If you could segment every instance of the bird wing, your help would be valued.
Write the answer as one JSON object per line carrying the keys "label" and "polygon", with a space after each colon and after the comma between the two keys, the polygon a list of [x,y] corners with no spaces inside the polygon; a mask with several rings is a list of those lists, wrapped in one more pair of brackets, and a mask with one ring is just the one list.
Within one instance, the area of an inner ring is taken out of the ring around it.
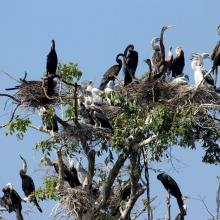
{"label": "bird wing", "polygon": [[211,55],[211,60],[214,60],[216,56],[219,52],[220,48],[220,41],[218,41]]}

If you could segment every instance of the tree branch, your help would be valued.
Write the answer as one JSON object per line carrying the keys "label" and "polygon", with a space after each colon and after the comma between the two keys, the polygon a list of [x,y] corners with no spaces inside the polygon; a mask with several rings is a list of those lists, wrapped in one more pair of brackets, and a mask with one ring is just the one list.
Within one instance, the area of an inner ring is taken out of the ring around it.
{"label": "tree branch", "polygon": [[113,167],[110,172],[105,183],[103,191],[102,199],[98,207],[98,211],[99,210],[104,207],[105,207],[107,201],[109,197],[111,192],[111,188],[121,168],[124,164],[124,163],[128,157],[130,153],[129,151],[125,151],[127,152],[122,152],[119,156]]}
{"label": "tree branch", "polygon": [[18,103],[21,103],[20,100],[17,99],[13,96],[8,94],[2,93],[0,93],[0,96],[3,96],[11,98],[13,100]]}
{"label": "tree branch", "polygon": [[58,167],[58,184],[57,188],[60,189],[62,189],[64,185],[64,175],[63,166],[62,153],[61,151],[63,146],[62,145],[58,151],[57,151]]}

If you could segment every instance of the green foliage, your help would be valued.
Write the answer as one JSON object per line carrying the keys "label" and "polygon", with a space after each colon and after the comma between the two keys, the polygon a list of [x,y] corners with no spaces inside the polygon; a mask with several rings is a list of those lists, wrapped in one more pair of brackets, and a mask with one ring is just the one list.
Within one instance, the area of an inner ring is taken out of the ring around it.
{"label": "green foliage", "polygon": [[66,81],[70,83],[74,82],[76,79],[77,81],[81,78],[82,74],[82,73],[79,69],[78,64],[75,64],[71,62],[67,64],[65,64],[59,63],[58,66],[58,72],[61,77],[62,75],[62,78]]}
{"label": "green foliage", "polygon": [[56,181],[50,178],[51,177],[47,177],[44,179],[44,183],[43,187],[38,188],[35,192],[35,196],[40,200],[45,200],[49,199],[54,200],[58,200],[58,197],[56,193],[56,185],[57,185]]}
{"label": "green foliage", "polygon": [[[8,123],[7,128],[8,126],[9,134],[12,135],[16,134],[16,137],[20,140],[22,140],[24,136],[24,132],[25,134],[27,130],[27,128],[31,123],[32,122],[28,119],[23,119],[18,116],[16,116],[15,120],[12,121]],[[5,134],[7,137],[8,133],[8,132],[6,132]]]}
{"label": "green foliage", "polygon": [[72,106],[68,104],[66,109],[65,112],[65,117],[67,120],[73,118],[74,115],[73,106]]}
{"label": "green foliage", "polygon": [[41,150],[44,155],[45,153],[50,156],[50,152],[55,149],[57,150],[60,146],[60,141],[61,143],[62,139],[61,137],[54,137],[53,139],[45,140],[42,141],[36,144],[35,147],[36,150]]}

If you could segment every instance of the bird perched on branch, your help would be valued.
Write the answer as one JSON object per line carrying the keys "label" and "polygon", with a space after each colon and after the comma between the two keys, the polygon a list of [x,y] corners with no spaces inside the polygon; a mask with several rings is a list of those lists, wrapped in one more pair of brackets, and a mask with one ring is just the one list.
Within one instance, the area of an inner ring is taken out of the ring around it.
{"label": "bird perched on branch", "polygon": [[160,180],[167,191],[167,192],[173,196],[177,199],[177,201],[181,214],[182,214],[186,215],[186,211],[184,205],[183,197],[181,192],[177,184],[173,178],[165,173],[159,173],[161,174],[157,175],[157,179]]}
{"label": "bird perched on branch", "polygon": [[28,201],[30,198],[30,202],[33,202],[36,206],[38,210],[42,213],[42,210],[38,203],[36,198],[33,194],[35,191],[35,185],[33,179],[28,175],[27,174],[27,164],[25,159],[21,156],[20,157],[23,162],[23,169],[20,170],[20,175],[22,182],[22,188],[24,193]]}
{"label": "bird perched on branch", "polygon": [[[68,182],[71,188],[73,188],[80,185],[79,179],[78,178],[76,169],[73,167],[72,166],[71,171],[63,162],[63,168],[64,180]],[[45,162],[45,164],[49,166],[53,166],[57,174],[59,173],[58,160],[53,160],[53,161],[48,157],[46,156],[41,159],[41,162]],[[74,173],[73,171],[74,168]]]}
{"label": "bird perched on branch", "polygon": [[47,56],[46,71],[47,76],[51,74],[51,75],[55,76],[56,75],[56,71],[58,62],[57,54],[55,48],[55,41],[53,40],[50,42],[52,43],[50,52],[49,53]]}
{"label": "bird perched on branch", "polygon": [[105,73],[102,78],[101,83],[99,87],[100,90],[104,90],[106,87],[109,81],[113,81],[113,83],[116,78],[117,80],[117,77],[122,67],[122,63],[123,63],[121,59],[120,58],[120,57],[124,57],[124,54],[121,53],[116,56],[116,62],[119,64],[114,65],[108,69]]}
{"label": "bird perched on branch", "polygon": [[135,73],[138,63],[138,52],[134,50],[134,45],[131,44],[127,46],[124,52],[124,64],[123,71],[125,75],[124,82],[124,84],[125,86],[132,82],[132,81],[135,77]]}
{"label": "bird perched on branch", "polygon": [[4,194],[5,200],[6,198],[9,205],[9,212],[13,211],[16,212],[16,220],[23,220],[23,217],[21,212],[22,210],[22,206],[21,202],[23,201],[19,195],[14,189],[12,184],[10,183],[8,183],[2,190]]}
{"label": "bird perched on branch", "polygon": [[83,186],[87,185],[88,181],[88,174],[87,172],[83,167],[81,163],[82,159],[81,155],[80,158],[76,166],[76,167],[78,178],[82,186]]}

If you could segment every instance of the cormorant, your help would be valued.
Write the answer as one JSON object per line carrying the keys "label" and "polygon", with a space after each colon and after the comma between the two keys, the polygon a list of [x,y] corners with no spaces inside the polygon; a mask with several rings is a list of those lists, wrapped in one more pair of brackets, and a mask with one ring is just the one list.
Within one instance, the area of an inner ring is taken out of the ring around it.
{"label": "cormorant", "polygon": [[161,174],[157,175],[157,179],[161,181],[163,185],[168,192],[170,194],[176,198],[177,200],[178,205],[181,213],[185,215],[186,215],[186,210],[185,212],[184,204],[181,191],[180,190],[177,184],[173,178],[165,173],[159,173]]}
{"label": "cormorant", "polygon": [[22,182],[22,188],[24,193],[28,200],[29,198],[31,203],[32,201],[36,206],[38,210],[42,213],[42,210],[38,203],[36,198],[33,194],[35,191],[35,185],[32,178],[28,175],[27,174],[27,164],[25,159],[21,156],[19,157],[22,159],[23,163],[23,169],[20,170],[20,175]]}
{"label": "cormorant", "polygon": [[57,121],[55,117],[48,117],[47,109],[45,107],[41,107],[39,110],[39,113],[42,119],[42,122],[45,128],[49,131],[58,132],[59,128],[58,127]]}
{"label": "cormorant", "polygon": [[181,75],[182,75],[185,64],[184,52],[183,51],[181,47],[176,47],[176,56],[173,61],[172,64],[171,69],[172,73],[172,77],[177,77]]}
{"label": "cormorant", "polygon": [[108,69],[105,73],[102,78],[101,83],[99,87],[100,90],[104,90],[105,89],[107,84],[108,84],[108,82],[112,80],[114,83],[114,81],[118,75],[122,67],[122,60],[118,57],[124,57],[124,54],[121,53],[116,56],[116,62],[119,64],[114,65]]}
{"label": "cormorant", "polygon": [[[220,66],[220,41],[218,41],[212,53],[211,54],[211,60],[213,60],[213,64],[212,69],[214,75],[215,73],[215,86],[217,82],[218,66]],[[219,36],[220,34],[220,24],[217,29],[217,32]]]}
{"label": "cormorant", "polygon": [[81,103],[80,104],[80,114],[82,122],[85,124],[95,125],[95,123],[91,116],[89,111],[86,107],[85,104]]}
{"label": "cormorant", "polygon": [[132,82],[132,81],[135,77],[135,73],[138,63],[138,55],[137,51],[134,50],[134,45],[131,44],[127,46],[124,52],[124,66],[123,70],[125,75],[124,82],[124,84],[125,86]]}
{"label": "cormorant", "polygon": [[10,183],[8,183],[2,190],[4,194],[5,200],[6,198],[8,205],[9,203],[9,212],[13,211],[16,212],[16,220],[23,220],[23,217],[21,211],[22,211],[22,207],[21,202],[23,201],[17,192],[13,189],[13,185]]}
{"label": "cormorant", "polygon": [[107,128],[113,130],[113,129],[106,115],[99,107],[94,105],[94,103],[93,103],[86,108],[89,110],[91,116],[95,123],[95,126],[98,127]]}
{"label": "cormorant", "polygon": [[58,60],[55,48],[55,42],[53,39],[52,42],[51,49],[48,55],[47,56],[46,71],[48,77],[50,74],[54,76],[56,75],[56,71],[58,62]]}
{"label": "cormorant", "polygon": [[161,62],[162,58],[161,57],[160,47],[158,43],[160,42],[160,38],[156,37],[154,37],[151,41],[152,48],[154,52],[153,53],[151,60],[151,64],[153,76],[154,75],[156,74],[159,73],[159,66]]}
{"label": "cormorant", "polygon": [[[63,168],[64,180],[68,182],[71,188],[73,188],[80,185],[80,183],[77,175],[76,175],[77,173],[76,168],[74,172],[71,171],[73,168],[70,170],[63,162]],[[46,163],[46,165],[53,166],[57,174],[59,173],[58,162],[57,160],[51,161],[50,158],[46,157],[45,157],[40,161],[45,161]]]}

